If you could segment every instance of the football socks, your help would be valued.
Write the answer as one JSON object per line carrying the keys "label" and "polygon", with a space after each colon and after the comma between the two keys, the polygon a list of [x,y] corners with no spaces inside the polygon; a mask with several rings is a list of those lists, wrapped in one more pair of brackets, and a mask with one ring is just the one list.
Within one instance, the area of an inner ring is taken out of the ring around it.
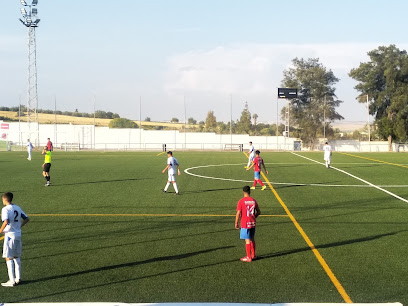
{"label": "football socks", "polygon": [[15,282],[14,273],[14,261],[12,260],[7,260],[6,263],[8,271],[9,280],[13,283]]}
{"label": "football socks", "polygon": [[251,258],[251,244],[247,244],[245,245],[246,247],[246,251],[247,257]]}
{"label": "football socks", "polygon": [[20,280],[21,278],[21,259],[19,258],[14,258],[13,261],[14,261],[15,269],[15,280]]}
{"label": "football socks", "polygon": [[164,190],[166,193],[167,191],[167,190],[170,185],[170,183],[168,182],[165,187]]}

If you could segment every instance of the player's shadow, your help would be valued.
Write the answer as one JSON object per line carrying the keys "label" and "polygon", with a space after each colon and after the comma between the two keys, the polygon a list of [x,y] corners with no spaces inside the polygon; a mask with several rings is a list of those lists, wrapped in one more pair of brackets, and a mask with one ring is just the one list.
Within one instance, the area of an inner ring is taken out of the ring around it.
{"label": "player's shadow", "polygon": [[232,187],[230,188],[223,188],[211,189],[201,190],[187,191],[183,191],[183,194],[193,194],[200,193],[215,192],[220,191],[237,190],[241,190],[242,192],[242,187]]}
{"label": "player's shadow", "polygon": [[[168,241],[184,238],[203,236],[209,235],[217,233],[225,233],[237,230],[233,229],[224,229],[215,231],[174,236],[151,239],[138,240],[138,241],[115,244],[111,244],[104,246],[100,246],[92,248],[81,249],[77,249],[74,251],[69,251],[65,249],[61,252],[57,253],[49,253],[45,255],[43,254],[36,256],[25,256],[25,260],[33,260],[41,258],[46,258],[58,256],[62,255],[65,256],[71,254],[79,254],[88,252],[93,251],[115,248],[128,247],[131,245],[140,245],[146,243]],[[28,247],[30,249],[38,248],[39,245],[46,244],[52,242],[60,242],[71,241],[74,239],[80,240],[99,237],[99,233],[98,235],[90,235],[82,236],[75,238],[71,237],[67,237],[62,239],[54,239],[44,240],[37,242],[29,244]],[[161,232],[164,230],[174,228],[174,225],[163,226],[161,223],[156,226],[148,227],[144,227],[144,230],[148,230],[150,233]],[[119,232],[117,231],[104,235],[107,237],[114,236],[122,232],[128,234],[136,233],[140,230],[139,226],[137,229],[128,230]],[[194,225],[205,222],[195,222]],[[210,221],[205,221],[206,223]]]}
{"label": "player's shadow", "polygon": [[[318,249],[322,249],[336,247],[346,245],[376,240],[381,238],[398,234],[406,231],[395,231],[397,232],[393,232],[365,237],[341,241],[331,243],[316,245],[315,248]],[[262,255],[257,257],[257,260],[279,257],[283,256],[290,255],[307,251],[309,251],[312,249],[309,247],[303,247],[305,248],[301,248],[279,252]]]}
{"label": "player's shadow", "polygon": [[[104,287],[110,285],[116,285],[114,284],[120,285],[138,280],[141,280],[154,277],[160,276],[164,276],[179,273],[190,271],[193,271],[197,269],[203,269],[229,263],[234,263],[238,261],[238,259],[232,259],[213,263],[202,264],[195,266],[173,270],[174,271],[166,271],[148,275],[144,276],[137,276],[133,278],[122,280],[112,281],[108,283],[104,282],[104,283],[85,287],[66,290],[60,291],[38,296],[32,296],[28,298],[20,298],[11,302],[21,302],[30,301],[34,299],[44,298],[48,298],[50,297],[68,293],[77,292],[81,290],[86,290]],[[218,248],[205,251],[206,252],[221,249],[230,248],[234,248],[231,246],[226,247]],[[36,281],[31,281],[31,283],[37,282],[39,280],[34,280]],[[29,281],[23,283],[28,283]]]}
{"label": "player's shadow", "polygon": [[96,181],[80,182],[61,184],[53,184],[50,186],[66,186],[74,185],[93,184],[107,183],[122,182],[136,181],[145,180],[150,180],[154,178],[130,178],[128,179],[120,179],[106,180]]}
{"label": "player's shadow", "polygon": [[115,265],[105,266],[97,268],[75,272],[69,273],[37,279],[24,281],[22,284],[30,284],[47,281],[65,278],[78,276],[91,273],[106,271],[137,266],[164,261],[168,261],[179,260],[203,254],[213,252],[220,250],[224,250],[232,248],[235,248],[235,246],[226,246],[204,250],[175,255],[157,257],[140,261],[119,264]]}

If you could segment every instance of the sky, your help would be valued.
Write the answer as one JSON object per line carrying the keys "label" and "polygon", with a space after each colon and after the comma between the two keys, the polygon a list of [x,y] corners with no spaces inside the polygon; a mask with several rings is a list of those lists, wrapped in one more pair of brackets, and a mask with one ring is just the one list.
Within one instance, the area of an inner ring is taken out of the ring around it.
{"label": "sky", "polygon": [[[247,101],[251,114],[258,114],[258,122],[274,123],[286,100],[277,100],[277,88],[281,86],[284,70],[289,68],[293,58],[316,58],[340,80],[335,86],[338,99],[344,101],[338,109],[345,122],[367,122],[367,107],[357,102],[356,82],[348,76],[350,70],[369,60],[366,53],[382,45],[394,44],[401,49],[408,49],[406,30],[407,0],[310,0],[277,1],[273,0],[93,0],[38,0],[38,16],[41,20],[37,29],[38,109],[54,109],[55,101],[58,110],[87,112],[92,113],[94,109],[114,112],[125,118],[135,119],[150,117],[152,121],[169,121],[173,116],[184,122],[185,117],[204,121],[208,111],[212,110],[219,121],[237,120]],[[19,22],[21,5],[19,0],[2,0],[0,26],[0,106],[18,106],[20,100],[26,105],[27,72],[28,62],[27,29]]]}

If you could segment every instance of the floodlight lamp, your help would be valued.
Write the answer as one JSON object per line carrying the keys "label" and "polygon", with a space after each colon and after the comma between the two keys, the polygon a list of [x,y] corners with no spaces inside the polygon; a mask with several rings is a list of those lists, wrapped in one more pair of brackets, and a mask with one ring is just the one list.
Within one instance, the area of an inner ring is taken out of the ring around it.
{"label": "floodlight lamp", "polygon": [[32,8],[31,14],[32,16],[36,16],[38,11],[37,8]]}
{"label": "floodlight lamp", "polygon": [[26,18],[27,23],[30,24],[32,23],[32,21],[31,17],[27,17],[29,18]]}
{"label": "floodlight lamp", "polygon": [[20,10],[22,15],[24,16],[22,17],[26,17],[27,13],[25,9],[26,8],[21,8]]}
{"label": "floodlight lamp", "polygon": [[20,0],[20,1],[23,6],[27,6],[27,4],[25,0]]}
{"label": "floodlight lamp", "polygon": [[38,4],[38,0],[32,0],[32,5],[35,6]]}
{"label": "floodlight lamp", "polygon": [[19,17],[20,22],[25,26],[27,26],[27,24],[20,18]]}

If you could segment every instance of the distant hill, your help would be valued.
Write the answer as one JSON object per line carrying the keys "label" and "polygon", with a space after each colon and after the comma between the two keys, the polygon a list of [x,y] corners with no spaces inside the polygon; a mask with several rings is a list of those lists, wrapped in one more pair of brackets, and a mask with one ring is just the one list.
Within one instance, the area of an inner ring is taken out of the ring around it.
{"label": "distant hill", "polygon": [[[57,115],[56,118],[57,124],[63,124],[86,125],[94,125],[94,119],[87,117],[80,117],[61,115]],[[159,122],[141,121],[142,127],[149,128],[162,127],[165,129],[176,129],[180,130],[184,128],[184,123],[173,123]],[[38,120],[40,124],[55,124],[55,114],[50,114],[38,113]],[[11,121],[17,121],[19,120],[17,112],[9,111],[0,111],[0,119],[2,116],[4,121],[7,121],[6,117]],[[112,119],[107,119],[95,118],[95,126],[105,126],[107,127]],[[21,116],[21,122],[26,122],[28,118],[24,115],[25,116]],[[198,125],[187,125],[187,128],[192,128]],[[138,126],[140,121],[133,120]]]}
{"label": "distant hill", "polygon": [[354,132],[355,130],[359,130],[365,127],[367,123],[368,122],[362,122],[358,121],[356,122],[346,121],[340,122],[342,121],[338,122],[335,122],[331,124],[333,128],[338,128],[340,131],[348,133],[350,132]]}

